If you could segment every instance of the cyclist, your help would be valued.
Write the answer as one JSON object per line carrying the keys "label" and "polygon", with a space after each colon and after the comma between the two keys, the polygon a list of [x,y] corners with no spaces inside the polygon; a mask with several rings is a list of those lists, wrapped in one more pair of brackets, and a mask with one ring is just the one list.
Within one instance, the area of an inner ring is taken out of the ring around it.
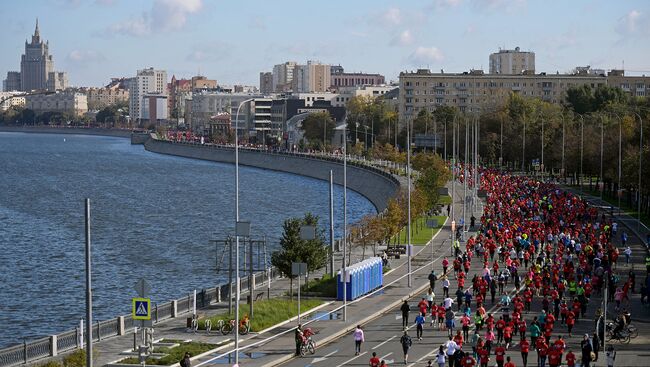
{"label": "cyclist", "polygon": [[303,334],[301,326],[299,323],[295,331],[295,332],[296,356],[300,355],[300,351],[302,346],[303,340]]}
{"label": "cyclist", "polygon": [[240,321],[240,326],[241,328],[245,328],[248,327],[249,321],[249,317],[246,313]]}

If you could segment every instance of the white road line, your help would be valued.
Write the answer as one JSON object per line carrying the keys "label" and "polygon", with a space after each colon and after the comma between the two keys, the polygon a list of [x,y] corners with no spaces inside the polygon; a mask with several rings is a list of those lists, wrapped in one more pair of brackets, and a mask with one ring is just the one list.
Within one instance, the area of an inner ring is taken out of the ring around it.
{"label": "white road line", "polygon": [[373,350],[378,348],[390,341],[394,339],[395,337],[396,339],[396,335],[395,335],[393,336],[392,336],[385,341],[377,345],[370,349],[372,349]]}
{"label": "white road line", "polygon": [[410,363],[407,367],[411,367],[415,365],[415,364],[420,362],[424,359],[428,357],[430,357],[434,356],[433,352],[431,353],[425,354],[425,355],[421,357],[417,360],[414,362]]}
{"label": "white road line", "polygon": [[391,352],[381,357],[380,360],[384,360],[385,359],[389,356],[393,354],[393,352]]}
{"label": "white road line", "polygon": [[364,352],[338,365],[337,367],[341,367],[350,362],[366,354],[367,352],[364,351]]}

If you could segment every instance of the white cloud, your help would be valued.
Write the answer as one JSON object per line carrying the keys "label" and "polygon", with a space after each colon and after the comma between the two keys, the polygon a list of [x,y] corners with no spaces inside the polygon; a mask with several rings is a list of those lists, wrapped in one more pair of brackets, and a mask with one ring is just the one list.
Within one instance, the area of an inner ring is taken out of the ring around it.
{"label": "white cloud", "polygon": [[634,37],[639,36],[644,37],[650,35],[650,20],[646,14],[641,12],[637,10],[632,10],[624,16],[619,19],[617,23],[616,30],[622,37]]}
{"label": "white cloud", "polygon": [[[189,16],[198,12],[202,9],[202,0],[154,0],[151,10],[143,13],[140,17],[133,17],[113,24],[106,29],[104,33],[110,36],[115,33],[128,35],[136,37],[140,37],[148,35],[155,31],[160,32],[176,31],[184,28]],[[109,4],[113,1],[111,0],[97,0]]]}
{"label": "white cloud", "polygon": [[402,31],[399,35],[396,36],[391,40],[390,45],[395,46],[405,46],[409,45],[413,43],[413,37],[410,30],[406,30]]}
{"label": "white cloud", "polygon": [[503,10],[507,12],[511,12],[527,5],[527,0],[472,0],[474,6],[482,10]]}
{"label": "white cloud", "polygon": [[400,25],[402,21],[402,17],[401,12],[399,8],[390,8],[381,15],[381,18],[385,25],[395,26]]}
{"label": "white cloud", "polygon": [[408,58],[409,62],[414,65],[418,66],[427,64],[432,63],[436,63],[442,61],[444,57],[443,53],[436,47],[429,47],[419,46]]}
{"label": "white cloud", "polygon": [[215,62],[223,60],[231,56],[232,45],[226,42],[215,41],[205,44],[199,45],[195,45],[190,53],[185,57],[186,61],[199,63],[208,62]]}
{"label": "white cloud", "polygon": [[90,63],[95,63],[102,62],[106,60],[106,58],[101,52],[92,50],[79,50],[75,49],[68,54],[66,58],[70,62],[78,65],[82,65]]}
{"label": "white cloud", "polygon": [[434,0],[433,5],[433,7],[437,9],[457,7],[459,5],[464,1],[462,0]]}

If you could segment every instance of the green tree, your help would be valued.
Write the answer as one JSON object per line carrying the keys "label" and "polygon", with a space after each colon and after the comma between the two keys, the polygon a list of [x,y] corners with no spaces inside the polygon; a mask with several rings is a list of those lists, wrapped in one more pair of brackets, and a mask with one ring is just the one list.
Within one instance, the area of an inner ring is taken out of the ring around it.
{"label": "green tree", "polygon": [[594,111],[594,100],[591,87],[585,83],[584,85],[577,87],[572,87],[567,90],[566,103],[575,113],[582,114],[588,113]]}
{"label": "green tree", "polygon": [[335,123],[328,111],[322,111],[309,114],[302,123],[302,128],[305,138],[313,145],[321,146],[325,142],[324,146],[328,146],[327,141],[333,137]]}
{"label": "green tree", "polygon": [[[328,256],[328,249],[324,246],[325,240],[323,230],[318,227],[319,218],[308,212],[303,218],[289,218],[284,221],[282,237],[280,241],[280,249],[271,253],[271,263],[285,276],[290,278],[290,282],[291,294],[293,291],[293,280],[296,277],[291,274],[291,264],[294,262],[305,262],[309,272],[313,271],[322,267],[326,264]],[[300,239],[300,227],[304,225],[316,226],[316,239],[307,241]]]}

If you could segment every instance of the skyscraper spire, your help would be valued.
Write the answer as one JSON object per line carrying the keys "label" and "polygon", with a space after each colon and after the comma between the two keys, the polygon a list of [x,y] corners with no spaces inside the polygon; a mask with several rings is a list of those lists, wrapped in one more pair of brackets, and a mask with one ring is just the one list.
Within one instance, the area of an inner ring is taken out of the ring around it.
{"label": "skyscraper spire", "polygon": [[36,18],[36,24],[34,34],[32,38],[32,43],[39,43],[40,41],[40,33],[39,29],[38,18]]}

